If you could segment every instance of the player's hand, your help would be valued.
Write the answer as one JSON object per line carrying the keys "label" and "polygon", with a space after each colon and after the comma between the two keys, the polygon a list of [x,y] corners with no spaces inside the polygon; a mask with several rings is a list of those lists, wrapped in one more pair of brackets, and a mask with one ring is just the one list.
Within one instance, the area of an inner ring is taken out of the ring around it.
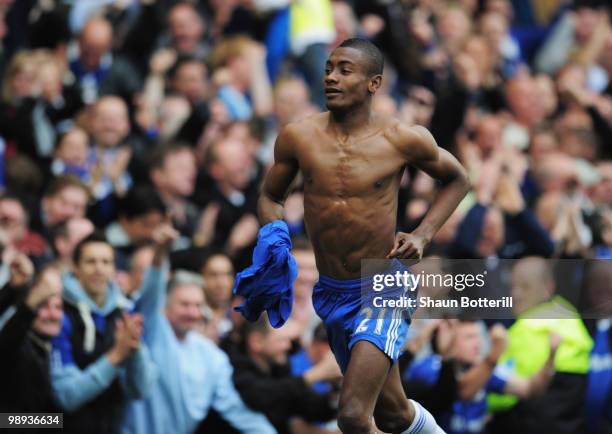
{"label": "player's hand", "polygon": [[405,259],[421,259],[423,255],[423,250],[427,243],[426,238],[410,233],[398,232],[395,237],[393,248],[386,257],[388,259],[394,258]]}

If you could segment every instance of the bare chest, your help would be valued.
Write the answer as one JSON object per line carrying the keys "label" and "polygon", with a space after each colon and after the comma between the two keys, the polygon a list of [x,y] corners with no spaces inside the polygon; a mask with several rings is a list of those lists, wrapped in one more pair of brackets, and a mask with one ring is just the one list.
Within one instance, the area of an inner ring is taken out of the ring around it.
{"label": "bare chest", "polygon": [[405,164],[404,160],[395,147],[381,135],[374,135],[365,138],[341,140],[333,138],[325,134],[319,134],[307,142],[302,142],[298,148],[298,156],[300,168],[304,177],[305,190],[311,193],[347,197],[361,196],[389,189],[401,175]]}

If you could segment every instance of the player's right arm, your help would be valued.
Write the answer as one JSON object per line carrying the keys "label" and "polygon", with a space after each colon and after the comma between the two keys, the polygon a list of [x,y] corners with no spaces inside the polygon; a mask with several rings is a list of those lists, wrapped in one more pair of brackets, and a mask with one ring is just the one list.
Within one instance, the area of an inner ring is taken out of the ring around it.
{"label": "player's right arm", "polygon": [[298,161],[295,152],[293,127],[287,126],[280,131],[275,143],[274,152],[274,163],[265,178],[260,196],[258,202],[258,215],[260,223],[264,225],[278,219],[283,219],[284,202],[289,192],[291,185],[297,174],[299,169]]}

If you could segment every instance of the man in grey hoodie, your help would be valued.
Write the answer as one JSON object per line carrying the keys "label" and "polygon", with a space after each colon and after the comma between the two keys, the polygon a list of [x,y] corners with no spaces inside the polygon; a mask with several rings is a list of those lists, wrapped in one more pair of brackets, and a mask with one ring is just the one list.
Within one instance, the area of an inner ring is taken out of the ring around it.
{"label": "man in grey hoodie", "polygon": [[65,411],[64,430],[68,432],[111,433],[118,432],[127,400],[144,397],[156,379],[157,373],[146,346],[141,342],[143,320],[140,314],[128,314],[133,308],[132,303],[124,297],[114,280],[114,252],[112,246],[99,233],[93,233],[78,244],[74,252],[74,273],[67,273],[63,275],[65,313],[61,333],[52,341],[51,374],[52,389],[58,404]]}

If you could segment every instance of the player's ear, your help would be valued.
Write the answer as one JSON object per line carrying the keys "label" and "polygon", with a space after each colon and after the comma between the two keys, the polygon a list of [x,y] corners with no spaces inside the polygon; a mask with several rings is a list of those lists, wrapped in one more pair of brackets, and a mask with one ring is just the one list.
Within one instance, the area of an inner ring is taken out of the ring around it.
{"label": "player's ear", "polygon": [[375,94],[377,90],[381,87],[382,83],[382,76],[381,74],[377,74],[370,77],[368,84],[368,90],[371,95]]}

